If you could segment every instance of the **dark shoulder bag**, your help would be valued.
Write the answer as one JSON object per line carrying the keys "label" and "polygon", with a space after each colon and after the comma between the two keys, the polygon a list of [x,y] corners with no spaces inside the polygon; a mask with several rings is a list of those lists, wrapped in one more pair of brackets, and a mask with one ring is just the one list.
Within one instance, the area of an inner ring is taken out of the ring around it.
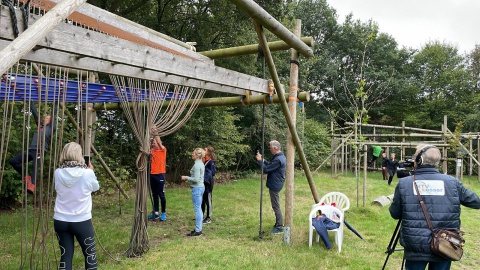
{"label": "dark shoulder bag", "polygon": [[431,252],[445,259],[452,261],[458,261],[462,258],[463,254],[463,248],[465,241],[462,236],[464,233],[458,229],[437,229],[433,230],[433,226],[432,225],[424,203],[419,191],[413,175],[412,178],[414,185],[421,207],[426,219],[429,228],[432,232],[432,238],[430,244]]}

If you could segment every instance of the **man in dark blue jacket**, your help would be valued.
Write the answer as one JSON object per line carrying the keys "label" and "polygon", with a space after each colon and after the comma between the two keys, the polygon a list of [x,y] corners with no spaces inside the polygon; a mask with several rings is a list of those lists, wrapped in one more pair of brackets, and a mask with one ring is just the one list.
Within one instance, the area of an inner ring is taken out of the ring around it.
{"label": "man in dark blue jacket", "polygon": [[448,175],[442,174],[436,169],[441,157],[439,149],[431,145],[419,145],[416,149],[414,166],[415,170],[414,175],[400,179],[396,187],[393,201],[389,209],[392,218],[402,220],[400,235],[400,242],[404,249],[404,254],[406,262],[405,270],[424,270],[428,263],[429,269],[442,270],[450,270],[451,262],[431,253],[430,244],[432,232],[428,227],[427,223],[414,188],[413,180],[416,182],[430,218],[434,229],[441,228],[460,228],[460,205],[480,210],[480,198],[472,191],[464,187],[458,179]]}
{"label": "man in dark blue jacket", "polygon": [[283,186],[285,180],[286,166],[286,159],[285,155],[281,151],[281,146],[279,142],[274,140],[269,143],[269,148],[271,152],[274,156],[270,162],[263,159],[261,154],[257,152],[256,158],[259,165],[262,166],[263,161],[263,173],[267,173],[267,180],[266,185],[269,191],[272,207],[276,217],[276,222],[274,228],[271,232],[273,234],[278,234],[283,233],[283,218],[281,209],[280,204],[279,194]]}

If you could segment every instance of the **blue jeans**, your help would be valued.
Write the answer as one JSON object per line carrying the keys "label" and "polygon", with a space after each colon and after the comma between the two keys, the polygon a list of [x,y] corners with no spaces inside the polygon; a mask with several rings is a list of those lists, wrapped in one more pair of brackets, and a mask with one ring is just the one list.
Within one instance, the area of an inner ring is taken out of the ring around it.
{"label": "blue jeans", "polygon": [[196,225],[195,226],[195,231],[198,232],[202,231],[203,219],[203,213],[201,207],[202,202],[203,194],[205,190],[205,187],[193,187],[192,190],[192,199],[195,215],[195,221]]}
{"label": "blue jeans", "polygon": [[438,262],[418,261],[414,261],[406,260],[405,267],[406,270],[425,270],[425,269],[428,263],[428,270],[449,270],[451,266],[451,261],[442,262]]}
{"label": "blue jeans", "polygon": [[328,234],[328,230],[331,230],[339,228],[340,224],[336,223],[322,215],[320,219],[314,218],[312,218],[312,224],[315,228],[320,237],[324,243],[327,249],[331,249],[332,245],[329,239]]}

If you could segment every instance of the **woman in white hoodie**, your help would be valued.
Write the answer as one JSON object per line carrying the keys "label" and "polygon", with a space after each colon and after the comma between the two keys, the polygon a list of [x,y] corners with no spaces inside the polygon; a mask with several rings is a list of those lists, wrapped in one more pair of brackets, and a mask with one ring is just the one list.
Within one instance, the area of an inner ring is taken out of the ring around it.
{"label": "woman in white hoodie", "polygon": [[85,260],[85,269],[97,269],[97,260],[94,233],[91,210],[92,210],[92,202],[91,193],[99,189],[99,185],[91,164],[85,164],[81,146],[77,143],[71,142],[65,145],[61,154],[59,164],[59,168],[55,170],[54,176],[55,184],[55,188],[57,195],[54,210],[54,228],[58,238],[61,255],[59,269],[72,269],[72,262],[74,251],[74,237],[76,238],[81,247]]}

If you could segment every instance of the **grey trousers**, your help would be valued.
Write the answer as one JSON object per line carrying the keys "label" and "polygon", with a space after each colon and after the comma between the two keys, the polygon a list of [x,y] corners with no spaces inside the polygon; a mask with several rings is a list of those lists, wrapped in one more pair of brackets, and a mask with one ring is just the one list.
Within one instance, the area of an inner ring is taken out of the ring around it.
{"label": "grey trousers", "polygon": [[275,227],[280,230],[283,229],[283,218],[280,204],[279,191],[273,191],[269,189],[270,198],[273,211],[274,211],[276,219]]}

